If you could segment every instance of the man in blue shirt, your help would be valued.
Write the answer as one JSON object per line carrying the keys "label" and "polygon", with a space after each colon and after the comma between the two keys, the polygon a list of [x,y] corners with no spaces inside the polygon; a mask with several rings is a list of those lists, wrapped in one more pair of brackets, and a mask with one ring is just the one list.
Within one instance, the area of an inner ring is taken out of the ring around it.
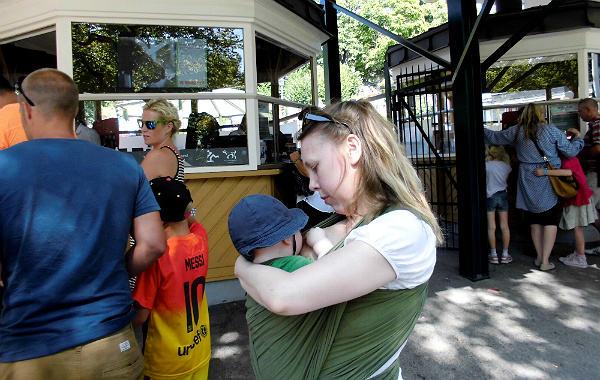
{"label": "man in blue shirt", "polygon": [[[135,313],[127,279],[142,272],[166,251],[166,240],[155,199],[142,169],[132,157],[73,137],[73,123],[78,109],[78,90],[74,81],[67,75],[55,69],[41,69],[30,74],[17,88],[24,130],[29,140],[0,152],[0,249],[1,277],[5,285],[4,306],[0,319],[0,379],[95,379],[99,378],[136,379],[142,375],[143,360],[131,328]],[[124,253],[130,231],[138,243]]]}

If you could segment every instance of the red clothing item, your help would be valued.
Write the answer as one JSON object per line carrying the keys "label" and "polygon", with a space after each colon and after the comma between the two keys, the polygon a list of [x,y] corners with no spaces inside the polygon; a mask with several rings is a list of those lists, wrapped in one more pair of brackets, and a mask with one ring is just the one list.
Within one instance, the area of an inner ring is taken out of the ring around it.
{"label": "red clothing item", "polygon": [[194,373],[209,363],[211,354],[208,308],[204,294],[204,288],[208,265],[208,254],[207,233],[200,223],[193,223],[190,228],[191,234],[167,239],[168,251],[137,278],[132,297],[143,307],[151,310],[144,352],[144,376],[160,379],[174,379]]}
{"label": "red clothing item", "polygon": [[562,169],[568,169],[572,171],[573,175],[580,187],[575,197],[571,198],[565,200],[563,206],[565,207],[574,205],[575,206],[581,206],[586,205],[590,203],[590,197],[594,194],[592,190],[587,186],[587,182],[581,165],[578,158],[574,157],[570,159],[567,159],[561,156],[562,165]]}

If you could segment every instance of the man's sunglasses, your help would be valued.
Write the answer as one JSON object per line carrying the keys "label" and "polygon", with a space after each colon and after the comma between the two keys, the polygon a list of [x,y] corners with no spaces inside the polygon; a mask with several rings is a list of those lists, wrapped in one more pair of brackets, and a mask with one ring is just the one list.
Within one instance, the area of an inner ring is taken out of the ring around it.
{"label": "man's sunglasses", "polygon": [[331,115],[325,114],[320,115],[307,113],[303,118],[302,129],[305,133],[310,127],[309,122],[326,122],[343,125],[353,134],[352,128],[345,122],[334,119]]}
{"label": "man's sunglasses", "polygon": [[25,78],[25,76],[21,76],[15,85],[15,92],[16,92],[18,96],[19,94],[23,96],[24,98],[32,107],[35,106],[34,102],[28,97],[27,97],[22,88],[22,83]]}
{"label": "man's sunglasses", "polygon": [[167,124],[171,121],[159,120],[146,120],[138,119],[138,125],[140,129],[145,125],[147,129],[152,130],[156,128],[157,124]]}

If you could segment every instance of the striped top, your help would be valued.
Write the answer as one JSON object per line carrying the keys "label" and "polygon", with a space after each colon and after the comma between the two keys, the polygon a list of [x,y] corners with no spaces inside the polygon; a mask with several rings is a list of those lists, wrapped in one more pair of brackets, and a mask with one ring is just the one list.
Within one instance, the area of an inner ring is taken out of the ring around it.
{"label": "striped top", "polygon": [[[178,162],[176,175],[172,178],[183,183],[184,183],[184,168],[183,159],[181,155],[172,147],[167,145],[162,147],[161,149],[166,148],[170,149],[176,156]],[[131,277],[129,280],[130,287],[133,291],[136,281],[136,277]],[[135,239],[130,235],[130,246],[135,245]]]}
{"label": "striped top", "polygon": [[[516,139],[517,126],[500,131],[494,131],[484,128],[484,140],[486,144],[501,145],[515,145],[518,158],[520,162],[518,176],[516,208],[539,214],[550,209],[558,202],[558,197],[552,186],[548,176],[537,177],[534,173],[535,168],[545,168],[546,164],[533,142],[524,136],[524,128],[521,128]],[[576,156],[583,147],[584,143],[582,137],[574,137],[570,142],[559,129],[552,125],[541,125],[537,140],[540,147],[553,167],[557,169],[561,168],[561,161],[559,153],[568,159]]]}
{"label": "striped top", "polygon": [[161,149],[167,148],[171,150],[176,156],[178,162],[177,167],[177,172],[175,176],[173,177],[174,179],[183,183],[184,181],[184,165],[182,156],[173,148],[172,147],[167,145],[168,146],[163,146]]}

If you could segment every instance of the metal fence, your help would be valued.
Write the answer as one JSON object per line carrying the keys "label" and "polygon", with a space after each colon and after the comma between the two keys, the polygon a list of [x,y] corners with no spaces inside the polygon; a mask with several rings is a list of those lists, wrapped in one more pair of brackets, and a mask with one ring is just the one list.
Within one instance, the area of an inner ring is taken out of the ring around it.
{"label": "metal fence", "polygon": [[423,183],[427,198],[439,219],[441,227],[445,234],[445,249],[458,249],[458,208],[454,130],[452,104],[452,93],[448,73],[433,66],[425,67],[408,68],[396,77],[396,90],[392,92],[391,99],[392,115],[399,141],[406,147],[407,154],[411,159]]}

